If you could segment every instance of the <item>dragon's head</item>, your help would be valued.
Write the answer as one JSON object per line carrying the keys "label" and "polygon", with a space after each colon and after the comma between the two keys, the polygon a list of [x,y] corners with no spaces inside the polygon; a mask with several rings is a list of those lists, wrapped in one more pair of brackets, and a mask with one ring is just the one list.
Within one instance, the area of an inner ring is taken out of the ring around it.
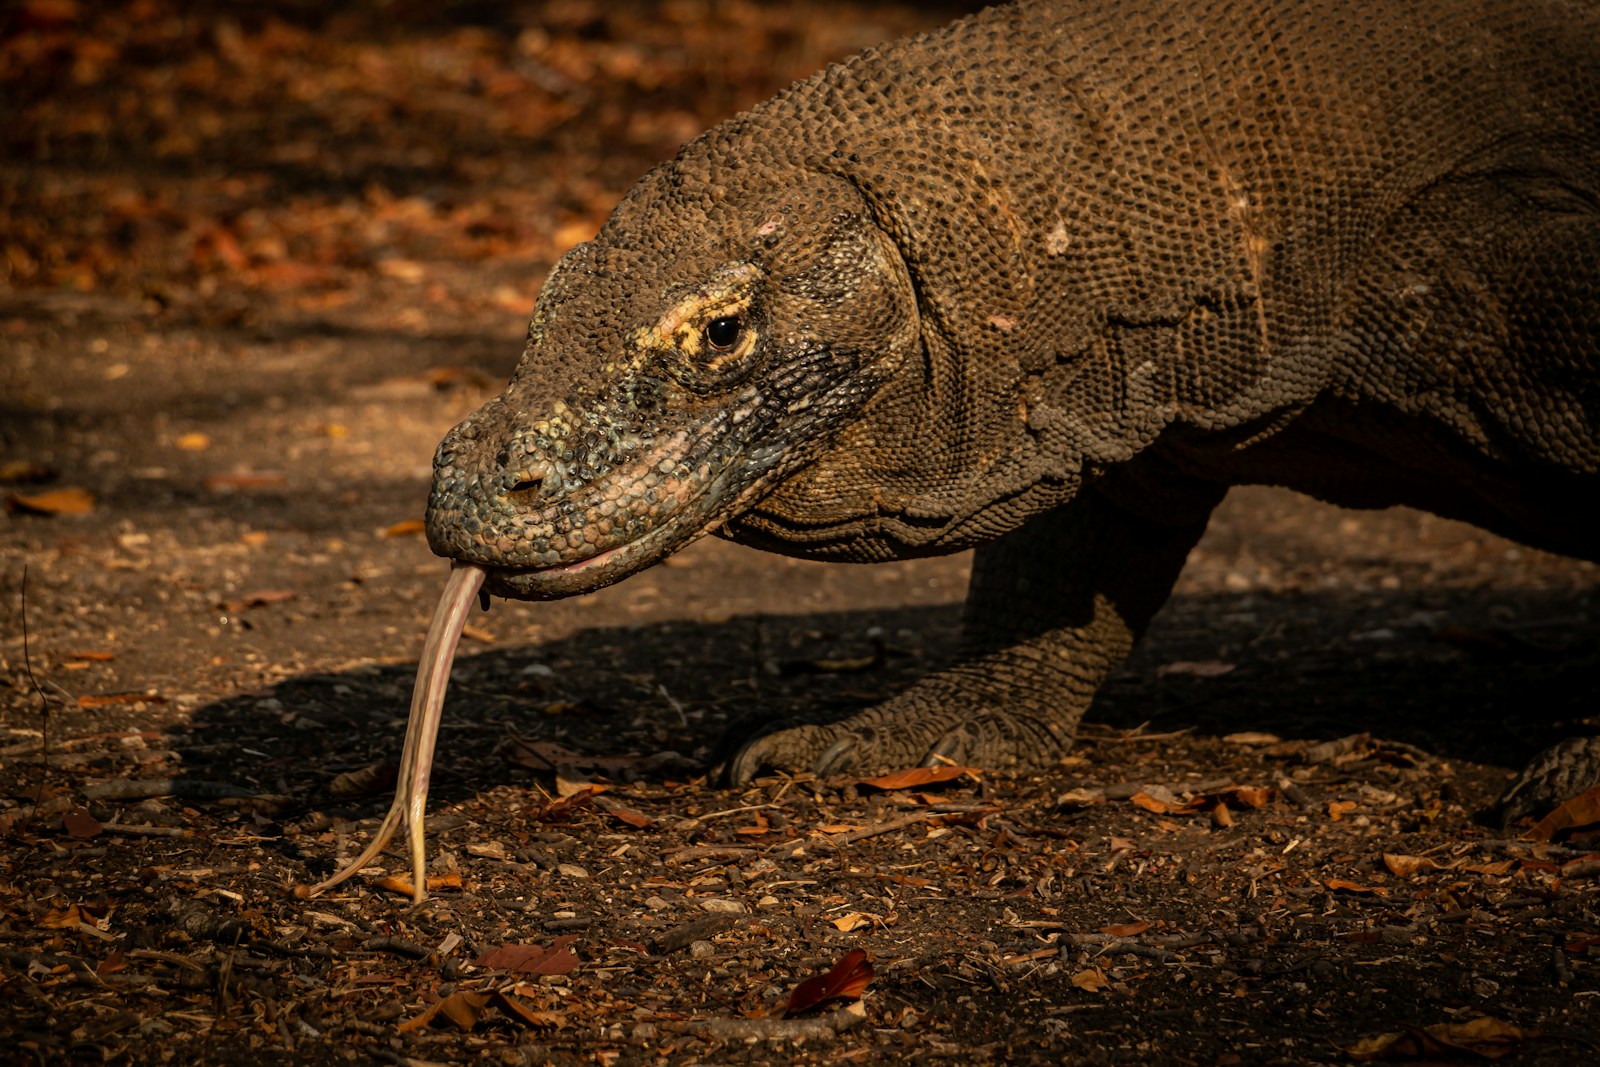
{"label": "dragon's head", "polygon": [[438,449],[427,517],[427,538],[435,553],[485,567],[491,593],[521,599],[555,598],[598,589],[654,563],[728,520],[820,454],[919,346],[916,301],[906,267],[856,189],[845,180],[799,168],[753,167],[702,143],[648,174],[627,196],[595,239],[571,250],[553,269],[537,301],[523,355],[507,388],[447,434]]}

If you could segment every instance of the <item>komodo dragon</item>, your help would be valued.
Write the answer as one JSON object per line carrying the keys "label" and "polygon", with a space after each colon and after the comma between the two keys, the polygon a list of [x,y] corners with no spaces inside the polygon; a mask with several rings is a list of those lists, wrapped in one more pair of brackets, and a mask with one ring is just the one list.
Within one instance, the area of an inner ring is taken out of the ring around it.
{"label": "komodo dragon", "polygon": [[[450,432],[439,447],[426,528],[432,550],[487,571],[487,591],[517,600],[575,596],[623,579],[710,532],[789,555],[859,563],[976,549],[961,660],[888,702],[833,725],[793,725],[737,739],[725,766],[735,782],[763,767],[835,771],[948,758],[988,767],[1039,768],[1067,749],[1088,702],[1159,608],[1228,485],[1265,482],[1359,509],[1409,504],[1554,552],[1600,559],[1600,9],[1585,0],[1028,0],[856,56],[711,130],[641,179],[598,234],[560,260],[537,299],[524,354],[506,390]],[[1559,791],[1600,746],[1580,741],[1542,769]]]}

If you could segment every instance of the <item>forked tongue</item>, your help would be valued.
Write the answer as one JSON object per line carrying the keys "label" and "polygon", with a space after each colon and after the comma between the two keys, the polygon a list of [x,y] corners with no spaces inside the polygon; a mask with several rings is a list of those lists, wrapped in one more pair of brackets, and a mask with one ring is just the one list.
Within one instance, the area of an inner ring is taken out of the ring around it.
{"label": "forked tongue", "polygon": [[445,589],[434,612],[419,663],[393,803],[368,847],[354,860],[327,880],[310,887],[297,887],[297,896],[314,896],[346,880],[368,864],[388,845],[401,821],[406,824],[412,870],[414,902],[426,899],[426,875],[424,820],[430,775],[450,669],[470,607],[484,582],[487,572],[473,564],[454,560]]}

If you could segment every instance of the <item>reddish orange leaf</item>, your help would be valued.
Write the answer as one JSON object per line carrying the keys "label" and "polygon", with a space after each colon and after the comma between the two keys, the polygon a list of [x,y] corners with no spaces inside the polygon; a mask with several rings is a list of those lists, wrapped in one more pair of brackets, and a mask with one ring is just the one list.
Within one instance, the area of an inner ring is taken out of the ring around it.
{"label": "reddish orange leaf", "polygon": [[1145,810],[1158,814],[1165,814],[1174,810],[1174,806],[1141,790],[1129,798],[1131,803]]}
{"label": "reddish orange leaf", "polygon": [[76,703],[80,709],[126,704],[146,703],[151,704],[165,704],[165,698],[155,693],[123,692],[125,693],[95,694],[86,694],[78,696]]}
{"label": "reddish orange leaf", "polygon": [[[431,892],[447,889],[460,889],[464,886],[459,872],[448,872],[443,874],[426,876],[426,889]],[[412,896],[414,892],[413,884],[405,876],[391,875],[381,879],[376,883],[377,887],[403,896]]]}
{"label": "reddish orange leaf", "polygon": [[93,497],[86,489],[75,488],[64,488],[33,494],[11,494],[6,497],[6,505],[11,510],[43,515],[80,515],[90,513],[94,507]]}
{"label": "reddish orange leaf", "polygon": [[394,524],[384,529],[381,536],[388,538],[419,534],[425,531],[425,523],[419,519],[408,519]]}
{"label": "reddish orange leaf", "polygon": [[782,1017],[793,1017],[837,999],[859,1000],[874,976],[874,971],[863,949],[853,949],[840,959],[827,974],[812,977],[800,982],[793,990],[782,1012]]}
{"label": "reddish orange leaf", "polygon": [[1120,937],[1129,937],[1136,936],[1150,929],[1153,924],[1149,921],[1141,921],[1132,923],[1100,927],[1100,932]]}
{"label": "reddish orange leaf", "polygon": [[85,661],[109,661],[114,659],[115,653],[95,651],[68,652],[67,658],[72,660]]}
{"label": "reddish orange leaf", "polygon": [[1559,832],[1600,822],[1600,786],[1596,786],[1566,801],[1553,810],[1522,836],[1527,840],[1550,841]]}
{"label": "reddish orange leaf", "polygon": [[69,811],[62,816],[63,826],[69,835],[76,838],[86,838],[95,836],[101,832],[103,828],[99,820],[83,808],[76,808]]}
{"label": "reddish orange leaf", "polygon": [[653,819],[637,811],[608,798],[600,797],[595,799],[595,804],[612,817],[635,829],[645,829],[653,826]]}
{"label": "reddish orange leaf", "polygon": [[1263,807],[1270,801],[1272,792],[1271,788],[1244,786],[1237,786],[1227,791],[1229,795],[1248,807],[1257,808]]}
{"label": "reddish orange leaf", "polygon": [[1323,882],[1329,890],[1348,892],[1358,894],[1366,894],[1383,896],[1388,894],[1387,888],[1374,886],[1368,886],[1336,878]]}
{"label": "reddish orange leaf", "polygon": [[484,952],[474,963],[478,966],[541,975],[561,975],[569,973],[581,962],[569,946],[578,939],[573,935],[566,935],[556,939],[549,948],[531,944],[508,944],[497,946]]}
{"label": "reddish orange leaf", "polygon": [[966,775],[977,777],[981,772],[974,767],[945,766],[910,768],[872,779],[860,780],[858,785],[886,791],[917,788],[951,781]]}

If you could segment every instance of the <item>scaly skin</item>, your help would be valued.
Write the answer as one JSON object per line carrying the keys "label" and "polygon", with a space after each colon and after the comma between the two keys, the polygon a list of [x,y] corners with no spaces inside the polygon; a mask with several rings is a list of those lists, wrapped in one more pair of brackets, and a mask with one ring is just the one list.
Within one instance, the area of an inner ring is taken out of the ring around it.
{"label": "scaly skin", "polygon": [[978,547],[962,661],[883,706],[829,727],[797,726],[734,739],[726,764],[737,781],[760,768],[863,769],[949,756],[990,766],[1039,767],[1061,755],[1093,694],[1164,601],[1210,510],[1232,483],[1280,483],[1347,506],[1418,505],[1557,552],[1600,557],[1593,511],[1600,449],[1600,14],[1589,2],[1260,0],[1232,5],[1087,0],[1007,6],[835,66],[693,142],[631,190],[596,239],[569,252],[545,284],[511,385],[440,444],[427,528],[435,552],[486,566],[490,592],[526,600],[576,595],[624,578],[710,531],[783,553],[860,563]]}

